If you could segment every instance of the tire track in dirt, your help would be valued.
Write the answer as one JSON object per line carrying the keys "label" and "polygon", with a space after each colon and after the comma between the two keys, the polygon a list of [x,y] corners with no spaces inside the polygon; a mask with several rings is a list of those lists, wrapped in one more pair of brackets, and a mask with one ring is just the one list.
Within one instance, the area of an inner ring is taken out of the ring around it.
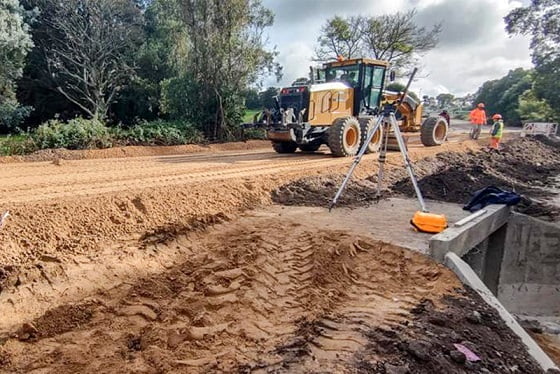
{"label": "tire track in dirt", "polygon": [[[192,182],[201,182],[226,179],[241,178],[278,173],[284,174],[301,170],[300,168],[314,168],[320,166],[338,165],[340,163],[329,158],[328,160],[298,160],[281,162],[274,165],[242,166],[235,167],[225,170],[221,167],[214,171],[201,171],[209,168],[201,168],[190,170],[188,174],[181,170],[167,171],[154,168],[152,172],[144,172],[115,178],[107,179],[92,176],[88,179],[72,176],[73,180],[65,182],[59,180],[55,182],[43,183],[21,187],[14,191],[13,185],[7,180],[0,192],[8,195],[2,200],[6,203],[14,203],[58,198],[102,194],[137,188],[140,184],[141,188],[150,188],[162,185],[188,184]],[[31,191],[37,192],[38,189],[41,193],[30,196]]]}
{"label": "tire track in dirt", "polygon": [[[146,244],[146,250],[166,250],[179,245],[185,262],[159,274],[115,287],[107,282],[93,297],[52,309],[34,320],[32,324],[17,332],[19,339],[11,338],[1,346],[1,355],[9,372],[30,372],[34,370],[59,373],[88,372],[170,372],[189,373],[246,371],[303,372],[317,369],[340,372],[352,372],[348,367],[352,355],[367,343],[364,333],[371,328],[399,323],[409,318],[408,311],[426,297],[436,300],[460,285],[449,271],[417,254],[344,232],[319,230],[312,225],[285,220],[280,228],[276,218],[249,217],[214,228],[194,241],[178,237]],[[60,318],[78,309],[83,319]]]}
{"label": "tire track in dirt", "polygon": [[[58,166],[45,163],[0,164],[4,184],[0,193],[0,212],[10,210],[10,217],[0,232],[0,286],[4,291],[26,287],[31,284],[36,287],[43,282],[50,284],[64,273],[69,264],[79,261],[94,264],[109,252],[118,250],[112,245],[115,241],[143,235],[152,231],[184,232],[190,229],[192,223],[214,217],[227,220],[240,212],[271,202],[270,192],[279,186],[297,178],[313,174],[329,174],[345,172],[352,160],[336,158],[326,155],[311,155],[297,154],[285,156],[263,151],[241,153],[165,156],[165,160],[182,161],[175,163],[163,162],[161,157],[69,161]],[[411,158],[416,159],[444,150],[463,150],[477,147],[474,143],[458,144],[450,143],[437,148],[411,148]],[[357,178],[372,174],[376,167],[376,155],[368,155],[357,171]],[[394,153],[389,156],[389,167],[400,166],[400,155]],[[48,175],[35,177],[36,172],[48,168]],[[27,178],[28,184],[17,178]],[[53,270],[51,264],[57,264]]]}

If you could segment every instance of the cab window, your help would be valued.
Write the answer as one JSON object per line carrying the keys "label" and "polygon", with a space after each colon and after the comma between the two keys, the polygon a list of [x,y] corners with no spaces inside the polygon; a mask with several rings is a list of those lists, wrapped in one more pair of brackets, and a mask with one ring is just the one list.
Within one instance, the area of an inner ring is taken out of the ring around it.
{"label": "cab window", "polygon": [[359,65],[349,65],[351,66],[331,67],[326,70],[326,82],[335,82],[337,81],[346,83],[353,87],[358,86],[359,72]]}
{"label": "cab window", "polygon": [[366,80],[364,85],[365,89],[365,100],[370,108],[374,108],[379,106],[381,94],[384,78],[385,72],[385,68],[381,67],[374,67],[370,66],[366,68]]}

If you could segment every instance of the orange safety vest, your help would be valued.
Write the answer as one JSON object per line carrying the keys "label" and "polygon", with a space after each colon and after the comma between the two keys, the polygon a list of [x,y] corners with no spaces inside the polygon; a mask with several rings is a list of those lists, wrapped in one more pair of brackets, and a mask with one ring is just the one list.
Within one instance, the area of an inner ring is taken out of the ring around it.
{"label": "orange safety vest", "polygon": [[470,122],[474,124],[481,125],[483,125],[487,123],[487,121],[486,114],[484,110],[479,108],[476,108],[470,112]]}

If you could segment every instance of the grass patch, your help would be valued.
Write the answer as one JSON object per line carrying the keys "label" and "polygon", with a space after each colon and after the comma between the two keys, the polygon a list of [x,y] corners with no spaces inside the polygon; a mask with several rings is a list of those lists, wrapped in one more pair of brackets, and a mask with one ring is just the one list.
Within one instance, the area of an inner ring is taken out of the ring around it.
{"label": "grass patch", "polygon": [[243,123],[252,123],[255,115],[256,114],[262,112],[259,110],[246,110],[244,115],[243,118]]}

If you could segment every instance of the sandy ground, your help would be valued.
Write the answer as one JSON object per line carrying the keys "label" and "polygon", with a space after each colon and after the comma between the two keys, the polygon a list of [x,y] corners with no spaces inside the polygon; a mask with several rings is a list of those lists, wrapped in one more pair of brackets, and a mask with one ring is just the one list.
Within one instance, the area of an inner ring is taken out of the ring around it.
{"label": "sandy ground", "polygon": [[[256,143],[252,149],[207,151],[119,158],[56,156],[51,162],[7,162],[1,165],[0,212],[11,211],[0,232],[0,372],[45,373],[106,372],[184,373],[216,371],[307,372],[321,369],[333,372],[356,372],[376,362],[384,373],[390,365],[410,365],[396,359],[384,363],[382,354],[371,347],[371,330],[400,331],[413,323],[410,312],[429,299],[435,309],[444,312],[446,297],[464,298],[458,280],[447,270],[419,254],[380,241],[365,230],[361,232],[335,227],[345,211],[329,217],[322,215],[320,228],[313,219],[314,212],[275,217],[275,208],[239,217],[250,209],[271,205],[271,190],[305,176],[344,173],[353,160],[330,157],[327,153],[278,155]],[[480,148],[479,143],[464,141],[460,133],[443,147],[427,148],[410,142],[411,159],[419,160],[443,151],[466,151]],[[519,343],[508,338],[513,353],[499,347],[501,358],[488,356],[483,365],[505,373],[514,362],[532,369],[535,363],[520,358]],[[418,345],[406,329],[394,345],[403,344],[403,357],[418,357]],[[376,155],[366,156],[355,176],[364,178],[376,172]],[[450,359],[453,347],[438,345],[438,365],[465,365]],[[402,168],[399,154],[391,153],[388,168]],[[458,342],[469,340],[471,333],[453,337]],[[489,327],[481,323],[476,329]]]}

